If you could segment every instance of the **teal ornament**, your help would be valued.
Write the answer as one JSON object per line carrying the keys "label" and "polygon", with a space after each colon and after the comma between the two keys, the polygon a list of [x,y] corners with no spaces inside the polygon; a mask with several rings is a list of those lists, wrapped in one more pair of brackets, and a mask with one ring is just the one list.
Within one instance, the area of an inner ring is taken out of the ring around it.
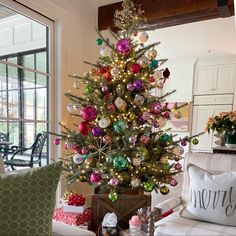
{"label": "teal ornament", "polygon": [[196,145],[200,142],[199,141],[197,138],[194,138],[192,141],[193,144]]}
{"label": "teal ornament", "polygon": [[169,188],[168,187],[164,185],[164,187],[163,185],[160,189],[160,192],[161,194],[166,195],[169,193]]}
{"label": "teal ornament", "polygon": [[150,64],[149,63],[149,68],[152,69],[156,69],[158,66],[158,61],[156,60],[152,60]]}
{"label": "teal ornament", "polygon": [[111,201],[114,202],[118,200],[119,196],[116,192],[110,192],[108,196]]}
{"label": "teal ornament", "polygon": [[170,166],[168,165],[170,164],[165,163],[167,164],[163,164],[163,170],[165,171],[169,171]]}
{"label": "teal ornament", "polygon": [[170,140],[170,136],[168,134],[164,134],[160,137],[160,141],[163,142],[168,142]]}
{"label": "teal ornament", "polygon": [[127,127],[126,123],[122,120],[119,120],[115,122],[113,126],[114,131],[118,133],[120,133],[124,131]]}
{"label": "teal ornament", "polygon": [[96,40],[96,44],[100,46],[100,44],[101,46],[103,42],[102,38],[99,38]]}
{"label": "teal ornament", "polygon": [[113,160],[113,164],[114,168],[120,171],[125,170],[127,168],[128,164],[127,158],[121,155],[116,155],[118,156],[115,156]]}
{"label": "teal ornament", "polygon": [[153,191],[154,187],[154,183],[152,182],[145,182],[144,184],[144,188],[146,192],[150,192]]}
{"label": "teal ornament", "polygon": [[93,93],[94,92],[94,88],[90,85],[87,85],[85,88],[85,92],[88,94]]}
{"label": "teal ornament", "polygon": [[87,154],[83,154],[82,157],[84,159],[85,159],[89,156]]}

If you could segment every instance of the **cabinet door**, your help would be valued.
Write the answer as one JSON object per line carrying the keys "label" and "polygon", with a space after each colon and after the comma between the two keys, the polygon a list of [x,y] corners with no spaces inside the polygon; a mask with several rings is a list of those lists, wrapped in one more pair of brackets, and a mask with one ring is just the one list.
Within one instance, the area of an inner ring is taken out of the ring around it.
{"label": "cabinet door", "polygon": [[213,82],[212,86],[212,90],[215,90],[215,92],[220,93],[234,92],[235,83],[234,72],[234,64],[227,64],[225,65],[221,65],[217,66],[216,71],[216,81]]}
{"label": "cabinet door", "polygon": [[[206,124],[209,117],[216,115],[222,112],[227,112],[232,110],[232,105],[205,105],[201,106],[194,106],[193,111],[192,136],[199,133],[205,131]],[[211,130],[210,133],[206,132],[202,135],[200,135],[198,139],[199,141],[198,145],[195,145],[191,144],[191,150],[200,151],[205,151],[210,152],[212,151],[212,147],[215,146],[215,141],[218,139],[213,136],[213,132]]]}
{"label": "cabinet door", "polygon": [[197,68],[196,77],[194,81],[194,93],[199,95],[202,94],[207,94],[211,93],[212,87],[212,80],[214,80],[215,73],[214,66],[202,66]]}
{"label": "cabinet door", "polygon": [[[194,106],[193,109],[193,116],[192,131],[192,135],[194,135],[205,131],[206,125],[208,118],[209,117],[213,115],[213,111],[212,106]],[[197,145],[193,145],[191,142],[191,150],[198,150],[211,151],[212,136],[212,132],[208,134],[207,132],[198,137],[199,142]]]}

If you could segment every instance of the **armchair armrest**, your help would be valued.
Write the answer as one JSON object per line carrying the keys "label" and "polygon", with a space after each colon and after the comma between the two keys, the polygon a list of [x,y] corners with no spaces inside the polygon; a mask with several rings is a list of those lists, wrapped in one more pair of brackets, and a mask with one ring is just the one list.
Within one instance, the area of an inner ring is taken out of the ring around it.
{"label": "armchair armrest", "polygon": [[162,214],[163,214],[181,205],[181,198],[179,197],[173,197],[171,198],[170,198],[160,203],[155,206],[154,205],[154,209],[158,209],[161,213]]}

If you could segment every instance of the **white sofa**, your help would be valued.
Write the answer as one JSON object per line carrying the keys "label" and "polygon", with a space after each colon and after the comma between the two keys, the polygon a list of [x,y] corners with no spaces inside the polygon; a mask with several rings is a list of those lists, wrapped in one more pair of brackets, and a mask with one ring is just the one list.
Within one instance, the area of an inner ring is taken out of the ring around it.
{"label": "white sofa", "polygon": [[[92,232],[87,230],[82,229],[76,226],[67,225],[63,223],[59,222],[53,220],[52,227],[53,232],[53,236],[95,236],[95,233]],[[4,164],[0,153],[0,174],[4,174],[5,172]],[[15,172],[19,172],[19,170],[17,171],[13,171]]]}
{"label": "white sofa", "polygon": [[[166,235],[170,236],[173,235],[189,235],[187,236],[195,235],[193,236],[200,235],[204,236],[209,235],[222,235],[226,236],[231,235],[236,235],[236,227],[229,226],[217,224],[195,220],[190,219],[179,216],[179,211],[178,211],[155,223],[155,236]],[[187,165],[191,163],[199,167],[208,171],[213,174],[217,174],[223,172],[227,172],[232,170],[236,168],[236,155],[223,154],[201,153],[188,153],[185,159],[184,170],[186,170]],[[187,202],[189,195],[189,182],[188,175],[186,171],[184,171],[182,192],[181,196],[177,196],[173,198],[167,200],[155,206],[162,213],[169,211],[167,210],[175,209],[182,206]]]}

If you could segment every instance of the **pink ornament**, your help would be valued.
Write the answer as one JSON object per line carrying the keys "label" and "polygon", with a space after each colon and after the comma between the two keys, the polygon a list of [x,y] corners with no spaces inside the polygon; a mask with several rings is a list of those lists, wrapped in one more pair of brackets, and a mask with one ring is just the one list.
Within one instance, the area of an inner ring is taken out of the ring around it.
{"label": "pink ornament", "polygon": [[127,90],[132,91],[134,90],[134,87],[132,83],[128,83],[126,87],[127,87]]}
{"label": "pink ornament", "polygon": [[186,146],[187,144],[186,140],[182,140],[181,142],[181,146]]}
{"label": "pink ornament", "polygon": [[146,135],[141,135],[139,140],[140,140],[141,143],[146,146],[147,145],[148,145],[150,141],[150,137]]}
{"label": "pink ornament", "polygon": [[135,74],[138,74],[139,73],[141,69],[140,65],[136,63],[136,64],[131,65],[130,69],[130,73],[131,72]]}
{"label": "pink ornament", "polygon": [[181,170],[182,169],[182,165],[180,163],[176,163],[175,166],[176,171],[177,170]]}
{"label": "pink ornament", "polygon": [[82,133],[84,135],[88,135],[89,129],[89,125],[87,121],[82,121],[79,125],[78,129],[80,133]]}
{"label": "pink ornament", "polygon": [[104,73],[105,71],[106,70],[102,67],[101,67],[99,68],[98,69],[98,74],[100,74],[100,75]]}
{"label": "pink ornament", "polygon": [[114,112],[116,111],[116,106],[115,105],[111,103],[112,104],[108,104],[107,107],[109,111]]}
{"label": "pink ornament", "polygon": [[61,141],[59,140],[61,139],[56,138],[56,140],[55,138],[53,142],[54,144],[55,145],[59,145]]}
{"label": "pink ornament", "polygon": [[162,105],[158,102],[152,102],[150,105],[150,112],[153,114],[160,114],[162,110]]}
{"label": "pink ornament", "polygon": [[145,112],[142,114],[142,118],[147,121],[148,120],[150,119],[151,115],[149,112]]}
{"label": "pink ornament", "polygon": [[65,149],[69,150],[74,148],[74,144],[70,142],[66,142],[65,145]]}
{"label": "pink ornament", "polygon": [[105,85],[103,86],[102,87],[102,92],[104,93],[108,92],[108,87],[109,86]]}
{"label": "pink ornament", "polygon": [[81,114],[84,120],[87,121],[92,121],[96,119],[97,115],[97,111],[94,107],[90,106],[83,108],[83,111],[82,109]]}
{"label": "pink ornament", "polygon": [[178,183],[178,181],[172,177],[170,178],[170,182],[169,182],[171,186],[176,186]]}
{"label": "pink ornament", "polygon": [[149,79],[149,83],[152,84],[155,82],[155,79],[152,75]]}
{"label": "pink ornament", "polygon": [[120,54],[125,55],[129,54],[131,52],[132,48],[132,47],[131,43],[129,39],[122,39],[118,41],[116,47],[117,50]]}
{"label": "pink ornament", "polygon": [[86,148],[82,148],[81,150],[81,154],[83,154],[87,155],[89,152],[90,151]]}
{"label": "pink ornament", "polygon": [[111,136],[107,135],[105,135],[102,140],[104,144],[109,144],[113,141],[112,140]]}
{"label": "pink ornament", "polygon": [[91,173],[90,178],[90,182],[93,184],[97,184],[101,179],[101,178],[100,174],[96,171],[95,171]]}
{"label": "pink ornament", "polygon": [[108,184],[113,186],[117,186],[119,182],[120,181],[116,178],[113,178],[109,180]]}

